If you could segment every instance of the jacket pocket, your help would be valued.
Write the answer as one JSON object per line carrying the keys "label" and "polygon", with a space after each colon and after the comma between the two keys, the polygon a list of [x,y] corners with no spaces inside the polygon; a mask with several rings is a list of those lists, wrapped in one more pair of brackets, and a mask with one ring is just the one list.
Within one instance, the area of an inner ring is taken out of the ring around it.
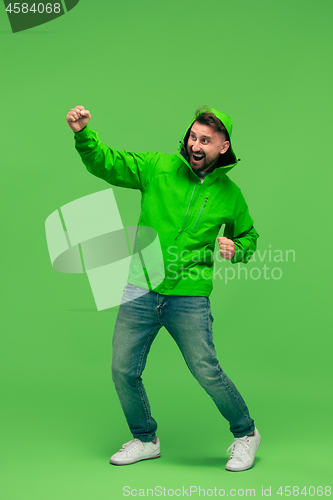
{"label": "jacket pocket", "polygon": [[200,220],[206,207],[208,199],[208,197],[207,196],[203,204],[198,217],[196,221],[194,226],[193,231],[196,231],[198,227]]}

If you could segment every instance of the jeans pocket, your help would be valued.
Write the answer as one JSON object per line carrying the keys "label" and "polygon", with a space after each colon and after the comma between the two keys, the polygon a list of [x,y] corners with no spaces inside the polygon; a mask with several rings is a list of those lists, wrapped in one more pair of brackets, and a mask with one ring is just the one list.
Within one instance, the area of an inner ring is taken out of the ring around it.
{"label": "jeans pocket", "polygon": [[207,307],[208,313],[211,323],[213,323],[214,319],[212,315],[210,301],[208,297],[207,300],[208,298]]}
{"label": "jeans pocket", "polygon": [[121,304],[134,300],[148,293],[149,292],[148,288],[147,290],[136,286],[131,284],[127,284],[124,289],[121,301]]}

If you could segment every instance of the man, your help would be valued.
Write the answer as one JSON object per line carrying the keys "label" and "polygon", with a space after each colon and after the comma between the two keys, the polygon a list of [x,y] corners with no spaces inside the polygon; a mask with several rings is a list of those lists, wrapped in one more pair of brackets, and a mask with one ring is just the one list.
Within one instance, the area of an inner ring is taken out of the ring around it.
{"label": "man", "polygon": [[243,399],[234,385],[220,367],[213,342],[212,323],[209,296],[212,290],[213,260],[214,245],[221,226],[225,224],[224,236],[218,239],[221,256],[233,263],[247,262],[254,252],[258,236],[241,191],[225,174],[238,163],[230,142],[232,122],[228,116],[214,109],[200,108],[184,133],[177,154],[151,153],[137,154],[111,149],[101,142],[98,135],[87,125],[92,115],[82,106],[76,106],[67,113],[67,123],[75,133],[75,146],[89,172],[115,185],[138,189],[142,192],[141,212],[137,228],[153,228],[158,234],[163,256],[164,270],[161,283],[150,284],[148,275],[133,268],[130,273],[118,314],[114,332],[112,370],[114,383],[133,438],[110,458],[112,464],[123,465],[160,456],[160,444],[156,434],[157,424],[152,415],[141,377],[151,345],[160,328],[164,326],[177,343],[191,372],[213,400],[222,415],[228,420],[234,441],[227,451],[231,454],[225,469],[240,472],[251,467],[260,441],[260,437]]}

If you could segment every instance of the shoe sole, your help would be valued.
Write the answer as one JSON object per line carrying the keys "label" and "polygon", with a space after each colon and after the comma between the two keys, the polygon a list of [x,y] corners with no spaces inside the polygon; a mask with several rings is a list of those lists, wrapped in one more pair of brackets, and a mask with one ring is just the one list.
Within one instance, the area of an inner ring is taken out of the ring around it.
{"label": "shoe sole", "polygon": [[[255,459],[254,457],[253,463],[243,468],[228,468],[226,464],[225,468],[227,471],[236,472],[244,471],[249,469],[253,466]],[[257,447],[255,453],[256,453],[260,445],[261,441],[261,436]]]}
{"label": "shoe sole", "polygon": [[137,459],[130,461],[124,461],[120,462],[112,461],[110,458],[110,464],[115,465],[128,465],[136,463],[140,461],[152,459],[158,458],[162,455],[161,454],[160,452],[158,455],[147,457]]}

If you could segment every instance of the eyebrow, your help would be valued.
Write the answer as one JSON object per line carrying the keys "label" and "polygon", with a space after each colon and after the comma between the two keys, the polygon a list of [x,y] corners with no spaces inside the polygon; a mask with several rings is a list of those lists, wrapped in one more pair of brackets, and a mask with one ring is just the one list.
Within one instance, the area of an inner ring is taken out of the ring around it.
{"label": "eyebrow", "polygon": [[[211,139],[213,137],[209,135],[203,135],[202,138],[207,138]],[[196,133],[196,132],[192,130],[191,129],[191,133],[197,134]]]}

